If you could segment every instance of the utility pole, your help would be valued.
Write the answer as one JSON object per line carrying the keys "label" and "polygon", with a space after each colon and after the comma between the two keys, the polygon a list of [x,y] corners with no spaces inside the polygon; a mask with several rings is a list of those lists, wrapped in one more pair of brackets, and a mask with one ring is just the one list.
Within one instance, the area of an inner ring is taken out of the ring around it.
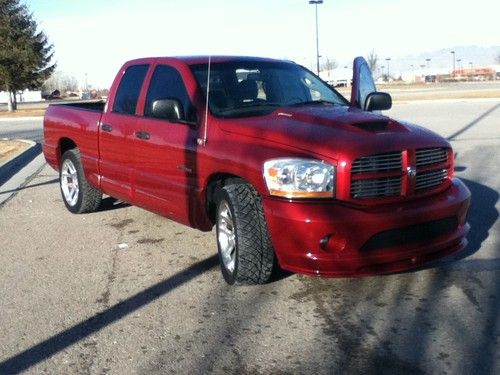
{"label": "utility pole", "polygon": [[320,69],[320,65],[319,61],[320,57],[319,50],[319,41],[318,20],[318,4],[322,4],[324,0],[309,0],[309,4],[314,4],[315,6],[315,10],[316,40],[316,57],[317,69],[317,73],[319,76]]}

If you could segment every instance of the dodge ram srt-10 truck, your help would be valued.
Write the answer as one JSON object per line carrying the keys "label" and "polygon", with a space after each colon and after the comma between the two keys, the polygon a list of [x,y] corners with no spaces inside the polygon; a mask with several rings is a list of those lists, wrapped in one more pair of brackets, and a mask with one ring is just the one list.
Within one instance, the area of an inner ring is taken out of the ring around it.
{"label": "dodge ram srt-10 truck", "polygon": [[226,281],[251,284],[267,282],[277,267],[299,273],[324,276],[355,276],[399,272],[464,250],[469,226],[466,219],[471,193],[454,174],[454,155],[450,144],[440,136],[422,127],[391,119],[380,113],[393,105],[389,94],[377,92],[367,62],[362,57],[354,59],[352,91],[350,102],[308,70],[293,62],[251,57],[199,56],[145,58],[129,61],[118,72],[106,102],[51,105],[45,114],[43,151],[48,163],[59,172],[61,193],[66,207],[73,213],[87,213],[97,210],[104,194],[154,212],[183,224],[206,231],[215,227],[221,270]]}

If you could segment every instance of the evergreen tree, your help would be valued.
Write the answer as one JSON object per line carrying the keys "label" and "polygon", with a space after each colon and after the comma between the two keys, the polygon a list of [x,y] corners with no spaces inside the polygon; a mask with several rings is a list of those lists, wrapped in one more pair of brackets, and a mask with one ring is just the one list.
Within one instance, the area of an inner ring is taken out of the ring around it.
{"label": "evergreen tree", "polygon": [[9,92],[9,111],[15,110],[17,106],[15,94],[19,90],[39,88],[45,80],[49,78],[56,66],[52,61],[54,47],[48,41],[43,31],[39,31],[37,24],[27,7],[18,0],[0,0],[0,89]]}

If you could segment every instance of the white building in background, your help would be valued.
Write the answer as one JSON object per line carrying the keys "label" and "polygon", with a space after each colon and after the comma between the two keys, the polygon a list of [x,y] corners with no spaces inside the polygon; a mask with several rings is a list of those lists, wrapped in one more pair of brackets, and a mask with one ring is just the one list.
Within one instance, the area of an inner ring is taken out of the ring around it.
{"label": "white building in background", "polygon": [[325,81],[329,84],[335,87],[342,86],[346,86],[351,84],[352,76],[352,69],[347,67],[339,68],[323,71],[319,73],[320,78]]}
{"label": "white building in background", "polygon": [[450,70],[446,68],[416,68],[401,73],[401,77],[404,82],[409,83],[421,83],[425,82],[426,77],[437,77],[435,76],[450,74]]}
{"label": "white building in background", "polygon": [[[35,102],[40,101],[42,100],[41,91],[37,91],[25,90],[24,91],[20,91],[16,94],[16,98],[18,103],[27,102]],[[4,91],[0,91],[0,103],[8,103],[8,93]]]}

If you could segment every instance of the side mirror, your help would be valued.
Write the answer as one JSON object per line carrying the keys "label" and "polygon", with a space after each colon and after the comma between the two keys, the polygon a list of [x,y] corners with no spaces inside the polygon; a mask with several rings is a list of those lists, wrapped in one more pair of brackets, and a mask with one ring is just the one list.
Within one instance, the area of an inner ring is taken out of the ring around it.
{"label": "side mirror", "polygon": [[384,110],[389,110],[392,106],[392,99],[390,94],[381,92],[372,92],[367,95],[364,105],[364,111]]}
{"label": "side mirror", "polygon": [[153,102],[151,110],[151,116],[156,118],[168,120],[175,122],[180,122],[184,121],[184,110],[182,104],[179,100],[175,99],[158,99]]}

